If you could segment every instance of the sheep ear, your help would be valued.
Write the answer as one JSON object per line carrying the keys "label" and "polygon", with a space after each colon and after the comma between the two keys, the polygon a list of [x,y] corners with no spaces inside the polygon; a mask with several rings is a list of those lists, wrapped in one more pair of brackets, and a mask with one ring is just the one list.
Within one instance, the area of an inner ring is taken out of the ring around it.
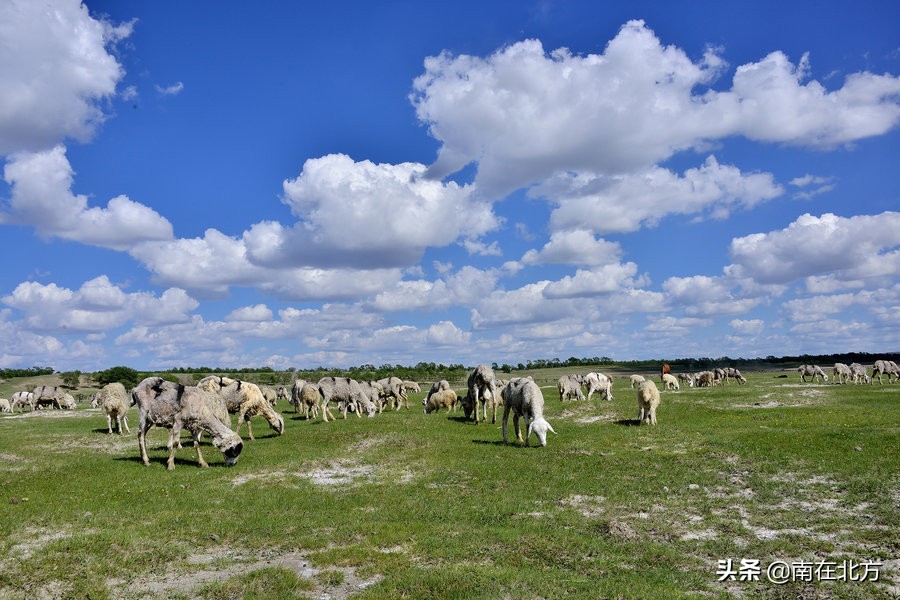
{"label": "sheep ear", "polygon": [[548,421],[547,423],[547,427],[549,431],[555,434],[557,434]]}

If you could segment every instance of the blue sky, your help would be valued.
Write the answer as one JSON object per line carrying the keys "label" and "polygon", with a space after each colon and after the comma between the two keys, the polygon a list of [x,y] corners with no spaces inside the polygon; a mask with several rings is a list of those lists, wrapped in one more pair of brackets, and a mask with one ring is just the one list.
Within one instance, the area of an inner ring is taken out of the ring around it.
{"label": "blue sky", "polygon": [[266,3],[13,0],[0,3],[0,224],[5,250],[0,282],[0,367],[52,366],[59,370],[97,370],[120,364],[145,369],[206,365],[296,367],[479,362],[516,363],[538,358],[608,356],[621,360],[685,357],[740,357],[852,351],[895,352],[900,348],[900,133],[900,7],[896,2],[612,3],[584,2],[394,2]]}

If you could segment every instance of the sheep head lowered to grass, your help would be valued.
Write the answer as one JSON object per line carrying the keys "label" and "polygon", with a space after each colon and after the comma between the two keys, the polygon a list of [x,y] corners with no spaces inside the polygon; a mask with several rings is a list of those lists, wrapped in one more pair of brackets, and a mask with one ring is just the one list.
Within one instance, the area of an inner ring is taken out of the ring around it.
{"label": "sheep head lowered to grass", "polygon": [[270,403],[266,400],[258,386],[252,383],[219,376],[209,376],[198,382],[198,387],[208,392],[215,393],[224,399],[229,413],[238,414],[236,433],[240,432],[242,426],[246,421],[249,439],[254,441],[250,417],[259,415],[266,419],[271,429],[279,435],[284,434],[284,418],[274,410]]}
{"label": "sheep head lowered to grass", "polygon": [[149,377],[140,382],[132,391],[132,405],[137,405],[139,412],[139,429],[138,434],[141,457],[144,464],[149,466],[150,462],[146,450],[146,433],[153,425],[171,429],[168,443],[169,455],[166,467],[170,470],[174,469],[174,460],[178,437],[182,428],[186,429],[192,433],[198,462],[201,467],[208,467],[200,452],[199,437],[203,432],[210,434],[214,446],[222,452],[227,467],[236,464],[243,447],[242,439],[214,415],[205,397],[206,392],[196,387],[188,387],[156,377]]}

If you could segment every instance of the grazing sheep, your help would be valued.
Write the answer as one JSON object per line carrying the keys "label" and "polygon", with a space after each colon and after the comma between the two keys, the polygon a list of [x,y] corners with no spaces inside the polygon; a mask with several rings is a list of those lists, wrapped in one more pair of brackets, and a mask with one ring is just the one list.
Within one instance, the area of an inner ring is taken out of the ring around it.
{"label": "grazing sheep", "polygon": [[201,380],[197,386],[205,391],[217,394],[224,400],[229,413],[238,415],[236,432],[238,435],[243,424],[247,424],[248,435],[250,440],[254,440],[250,418],[254,416],[261,416],[265,418],[271,428],[279,435],[284,434],[284,418],[275,411],[264,397],[258,386],[252,383],[219,376],[210,376]]}
{"label": "grazing sheep", "polygon": [[864,383],[870,383],[870,378],[867,373],[866,369],[863,365],[853,362],[849,367],[851,371],[852,380],[854,384],[858,384],[862,381]]}
{"label": "grazing sheep", "polygon": [[149,377],[140,382],[132,391],[132,405],[137,405],[139,413],[139,426],[138,437],[142,463],[148,467],[150,463],[146,448],[146,433],[153,425],[171,429],[167,446],[170,451],[166,469],[173,470],[177,442],[181,429],[187,429],[192,435],[198,463],[202,467],[208,467],[201,453],[199,442],[200,436],[204,431],[211,436],[214,446],[223,453],[225,463],[228,467],[236,464],[243,447],[242,439],[214,415],[210,408],[211,401],[206,398],[210,393],[196,387],[188,387],[164,380],[160,377]]}
{"label": "grazing sheep", "polygon": [[653,381],[647,380],[638,387],[637,394],[637,398],[639,409],[638,420],[640,424],[648,422],[652,425],[657,425],[656,415],[656,411],[660,403],[660,394],[658,389]]}
{"label": "grazing sheep", "polygon": [[892,380],[895,374],[900,382],[900,369],[895,362],[887,360],[877,360],[874,364],[871,380],[874,382],[875,377],[877,376],[879,384],[883,385],[882,376],[886,374],[888,378],[888,384],[892,383]]}
{"label": "grazing sheep", "polygon": [[496,422],[497,399],[499,398],[495,384],[496,379],[490,366],[484,364],[480,364],[474,369],[470,373],[467,380],[467,387],[468,393],[474,403],[474,420],[476,425],[480,422],[479,411],[479,402],[483,408],[484,421],[487,417],[487,407],[486,402],[490,399],[492,407],[492,423]]}
{"label": "grazing sheep", "polygon": [[630,387],[633,389],[645,380],[643,376],[635,374],[632,374],[629,379],[630,383]]}
{"label": "grazing sheep", "polygon": [[561,402],[568,398],[574,398],[579,401],[585,399],[581,389],[581,386],[584,378],[580,375],[564,375],[559,378],[557,386]]}
{"label": "grazing sheep", "polygon": [[15,412],[17,408],[23,408],[27,405],[32,412],[35,409],[33,392],[20,391],[13,394],[11,401],[11,409]]}
{"label": "grazing sheep", "polygon": [[833,383],[838,384],[844,384],[851,380],[853,376],[852,372],[849,366],[843,363],[835,363],[833,367]]}
{"label": "grazing sheep", "polygon": [[264,398],[268,401],[271,406],[276,407],[279,395],[275,388],[264,384],[258,385],[258,386]]}
{"label": "grazing sheep", "polygon": [[338,406],[345,420],[348,410],[355,412],[359,418],[364,410],[370,418],[375,415],[377,408],[369,399],[356,380],[344,377],[323,377],[317,384],[318,391],[322,398],[321,405],[323,420],[327,422],[330,416],[333,421],[335,417],[327,406],[333,400]]}
{"label": "grazing sheep", "polygon": [[821,368],[815,365],[802,365],[797,369],[800,374],[802,382],[806,382],[806,377],[809,375],[814,383],[820,376],[824,382],[828,382],[828,377]]}
{"label": "grazing sheep", "polygon": [[12,412],[11,405],[9,399],[4,398],[0,398],[0,413]]}
{"label": "grazing sheep", "polygon": [[299,409],[297,406],[297,401],[299,397],[301,391],[303,387],[307,382],[302,379],[295,379],[292,384],[290,399],[288,400],[289,404],[294,406],[296,411],[299,413]]}
{"label": "grazing sheep", "polygon": [[678,379],[674,376],[669,373],[662,375],[662,379],[666,390],[674,389],[675,390],[680,390],[680,385]]}
{"label": "grazing sheep", "polygon": [[358,381],[361,388],[370,400],[376,407],[378,413],[383,412],[384,405],[384,401],[386,397],[383,386],[376,381]]}
{"label": "grazing sheep", "polygon": [[601,373],[591,372],[584,376],[584,382],[588,389],[587,400],[590,401],[592,394],[598,391],[601,393],[601,397],[609,401],[613,401],[612,390],[612,386],[613,378]]}
{"label": "grazing sheep", "polygon": [[447,390],[441,390],[432,395],[428,398],[423,400],[424,412],[426,414],[437,411],[442,408],[446,408],[448,413],[456,411],[457,402],[462,400],[457,395],[456,390],[449,389]]}
{"label": "grazing sheep", "polygon": [[397,377],[392,376],[376,381],[384,388],[383,397],[392,399],[388,402],[395,410],[399,410],[402,405],[409,409],[407,394],[401,379]]}
{"label": "grazing sheep", "polygon": [[691,373],[680,373],[678,376],[679,380],[687,383],[689,387],[694,387],[695,375]]}
{"label": "grazing sheep", "polygon": [[106,415],[108,426],[108,435],[113,433],[112,424],[113,418],[116,421],[118,434],[123,435],[122,429],[123,425],[126,431],[130,433],[127,422],[127,414],[130,404],[130,400],[128,394],[124,385],[118,382],[114,382],[106,385],[96,395],[97,406],[102,407]]}
{"label": "grazing sheep", "polygon": [[426,400],[430,398],[433,394],[439,391],[451,389],[449,382],[446,380],[440,380],[440,381],[433,383],[426,397]]}
{"label": "grazing sheep", "polygon": [[697,387],[710,387],[716,384],[715,377],[713,371],[701,371],[695,375],[696,383]]}
{"label": "grazing sheep", "polygon": [[547,432],[557,433],[543,417],[544,399],[540,388],[531,377],[511,379],[501,392],[504,408],[502,423],[503,442],[508,444],[508,414],[513,411],[513,423],[517,441],[522,442],[522,437],[519,422],[519,417],[524,417],[526,428],[525,446],[529,446],[531,433],[535,433],[541,446],[545,446]]}
{"label": "grazing sheep", "polygon": [[294,401],[295,410],[297,414],[304,414],[307,421],[312,413],[313,418],[318,418],[318,407],[321,399],[317,385],[306,382],[305,381]]}
{"label": "grazing sheep", "polygon": [[413,381],[404,380],[402,383],[404,390],[408,391],[412,391],[418,393],[422,392],[420,386],[417,382]]}
{"label": "grazing sheep", "polygon": [[[63,399],[68,393],[56,386],[45,386],[37,386],[33,391],[33,397],[34,407],[38,409],[42,409],[46,407],[62,408],[64,403],[68,405],[68,401]],[[71,403],[74,405],[74,398]]]}
{"label": "grazing sheep", "polygon": [[731,377],[738,381],[738,383],[742,384],[746,384],[747,382],[746,378],[742,374],[737,368],[729,368],[729,372]]}

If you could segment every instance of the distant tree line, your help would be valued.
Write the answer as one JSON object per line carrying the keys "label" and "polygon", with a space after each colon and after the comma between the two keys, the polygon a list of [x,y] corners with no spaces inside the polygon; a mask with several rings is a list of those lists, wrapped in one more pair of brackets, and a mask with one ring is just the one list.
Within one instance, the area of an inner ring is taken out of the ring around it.
{"label": "distant tree line", "polygon": [[44,367],[35,366],[25,369],[0,369],[0,378],[27,377],[53,374],[56,371],[51,367]]}

